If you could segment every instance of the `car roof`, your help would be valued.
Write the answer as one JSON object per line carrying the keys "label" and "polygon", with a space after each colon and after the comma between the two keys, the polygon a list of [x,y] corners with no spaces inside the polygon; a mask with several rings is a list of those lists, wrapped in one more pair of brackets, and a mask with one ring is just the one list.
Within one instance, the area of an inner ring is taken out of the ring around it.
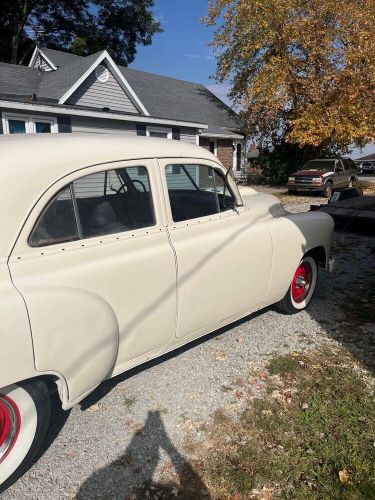
{"label": "car roof", "polygon": [[309,162],[313,162],[330,161],[334,161],[338,159],[339,158],[320,158],[318,159],[312,159],[307,161]]}
{"label": "car roof", "polygon": [[150,158],[181,158],[204,159],[218,161],[209,151],[201,147],[180,141],[145,137],[125,137],[119,134],[28,134],[26,135],[0,136],[1,193],[0,200],[1,228],[0,233],[0,261],[8,255],[15,238],[29,212],[46,189],[65,176],[78,170],[93,165],[109,163],[116,161],[136,160]]}

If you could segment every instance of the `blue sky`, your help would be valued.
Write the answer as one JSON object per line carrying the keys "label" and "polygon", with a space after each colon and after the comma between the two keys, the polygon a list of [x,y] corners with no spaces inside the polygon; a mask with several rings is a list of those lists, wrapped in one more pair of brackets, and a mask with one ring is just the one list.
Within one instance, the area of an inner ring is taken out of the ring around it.
{"label": "blue sky", "polygon": [[151,46],[147,47],[139,46],[135,61],[130,67],[185,80],[202,83],[222,99],[227,101],[228,84],[216,84],[212,77],[215,72],[216,65],[212,50],[209,46],[214,31],[197,20],[207,14],[207,0],[156,0],[154,10],[155,17],[162,25],[164,33],[155,35]]}

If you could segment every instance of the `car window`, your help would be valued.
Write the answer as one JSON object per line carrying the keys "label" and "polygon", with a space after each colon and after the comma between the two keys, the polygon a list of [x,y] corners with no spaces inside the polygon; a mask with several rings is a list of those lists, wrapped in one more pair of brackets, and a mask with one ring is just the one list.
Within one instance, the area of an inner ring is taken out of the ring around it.
{"label": "car window", "polygon": [[91,237],[122,232],[155,225],[147,168],[139,166],[92,174],[81,178],[73,182],[73,189],[76,199],[79,221],[83,237]]}
{"label": "car window", "polygon": [[166,165],[165,172],[173,220],[177,222],[206,216],[218,213],[222,211],[232,209],[235,205],[235,198],[227,183],[224,175],[219,171],[211,167],[199,165],[172,164],[174,165]]}
{"label": "car window", "polygon": [[31,234],[29,240],[30,246],[39,246],[65,242],[79,239],[118,233],[153,226],[155,222],[152,199],[147,169],[142,166],[136,166],[91,174],[77,179],[56,196],[43,212]]}
{"label": "car window", "polygon": [[342,173],[344,169],[343,170],[343,166],[341,162],[342,161],[337,161],[335,167],[335,171],[341,173]]}
{"label": "car window", "polygon": [[47,206],[39,218],[29,238],[29,244],[34,247],[42,246],[72,241],[79,239],[79,235],[72,196],[71,188],[68,186],[61,191],[55,197]]}

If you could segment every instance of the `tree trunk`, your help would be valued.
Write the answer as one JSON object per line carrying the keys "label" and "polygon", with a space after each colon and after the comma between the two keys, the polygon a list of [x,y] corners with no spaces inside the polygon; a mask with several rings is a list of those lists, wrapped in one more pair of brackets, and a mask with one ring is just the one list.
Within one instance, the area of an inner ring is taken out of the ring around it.
{"label": "tree trunk", "polygon": [[16,14],[14,18],[12,34],[11,41],[11,52],[10,63],[17,64],[18,52],[22,34],[24,26],[30,13],[30,9],[29,0],[17,0]]}

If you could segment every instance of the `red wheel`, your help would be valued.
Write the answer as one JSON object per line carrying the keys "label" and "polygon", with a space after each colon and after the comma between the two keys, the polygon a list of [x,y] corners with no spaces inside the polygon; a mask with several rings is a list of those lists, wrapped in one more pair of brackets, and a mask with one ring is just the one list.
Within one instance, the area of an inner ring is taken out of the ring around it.
{"label": "red wheel", "polygon": [[0,463],[4,461],[11,451],[18,437],[21,423],[21,418],[18,406],[12,399],[6,396],[0,396]]}
{"label": "red wheel", "polygon": [[39,451],[48,428],[50,415],[50,399],[47,386],[41,381],[27,381],[0,388],[0,493],[9,486],[28,469]]}
{"label": "red wheel", "polygon": [[308,256],[302,259],[297,268],[292,279],[292,281],[288,290],[283,299],[275,305],[279,311],[285,314],[293,314],[307,307],[313,296],[315,289],[318,273],[318,269],[315,261],[312,257]]}
{"label": "red wheel", "polygon": [[302,262],[298,267],[294,275],[291,286],[291,297],[295,303],[301,303],[306,297],[311,286],[312,282],[313,275],[312,268],[310,262]]}

